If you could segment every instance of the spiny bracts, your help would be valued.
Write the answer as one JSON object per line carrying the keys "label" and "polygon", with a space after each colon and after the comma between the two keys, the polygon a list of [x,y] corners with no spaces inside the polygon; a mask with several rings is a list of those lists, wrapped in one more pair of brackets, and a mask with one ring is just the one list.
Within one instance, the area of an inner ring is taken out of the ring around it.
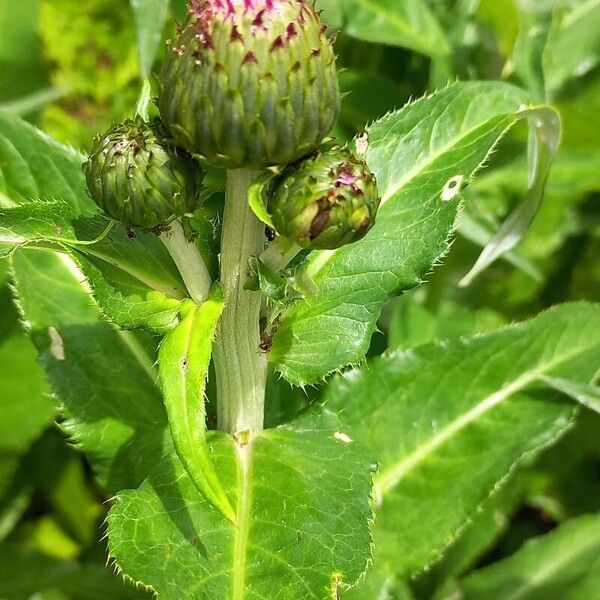
{"label": "spiny bracts", "polygon": [[195,160],[184,150],[175,147],[167,142],[166,131],[158,119],[146,124],[140,117],[113,126],[103,135],[97,137],[84,168],[88,188],[93,199],[109,216],[129,227],[138,227],[149,230],[167,225],[176,218],[193,211],[198,207],[200,187],[203,179],[203,172]]}
{"label": "spiny bracts", "polygon": [[284,237],[293,240],[303,248],[318,249],[334,249],[361,239],[373,226],[380,202],[375,176],[371,172],[365,162],[359,159],[348,149],[335,147],[324,152],[317,152],[286,168],[274,182],[270,191],[269,211],[278,233]]}
{"label": "spiny bracts", "polygon": [[262,168],[276,165],[285,166],[316,148],[333,127],[340,108],[340,96],[333,48],[315,9],[303,0],[191,0],[187,25],[180,29],[177,39],[172,41],[162,70],[159,103],[161,115],[178,144],[218,166],[228,168]]}

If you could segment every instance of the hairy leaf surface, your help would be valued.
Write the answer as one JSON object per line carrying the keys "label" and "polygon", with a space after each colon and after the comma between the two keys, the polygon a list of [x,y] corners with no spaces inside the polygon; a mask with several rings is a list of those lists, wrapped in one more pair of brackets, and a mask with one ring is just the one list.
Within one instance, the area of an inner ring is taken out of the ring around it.
{"label": "hairy leaf surface", "polygon": [[186,297],[185,288],[174,264],[159,239],[153,234],[138,232],[132,241],[122,226],[116,225],[107,233],[109,221],[89,198],[81,166],[84,156],[57,143],[41,132],[16,117],[0,114],[0,245],[5,246],[19,246],[34,243],[50,243],[67,248],[86,276],[104,313],[117,324],[126,328],[144,327],[151,331],[166,332],[176,324],[180,301]]}
{"label": "hairy leaf surface", "polygon": [[299,302],[284,314],[274,338],[270,359],[288,380],[299,385],[315,382],[340,367],[361,361],[366,353],[382,306],[390,297],[417,286],[436,261],[448,251],[449,239],[459,210],[461,189],[481,166],[507,129],[518,120],[518,112],[527,100],[523,92],[511,86],[497,83],[470,83],[455,85],[388,115],[367,129],[367,139],[358,139],[357,150],[366,151],[367,162],[376,175],[383,202],[375,226],[363,240],[335,251],[315,252],[309,259],[304,272],[318,285],[318,292]]}
{"label": "hairy leaf surface", "polygon": [[356,370],[337,380],[326,393],[326,406],[338,413],[350,436],[369,446],[381,465],[374,484],[378,508],[375,537],[377,559],[400,575],[415,572],[436,560],[475,511],[525,454],[538,450],[553,442],[569,426],[573,412],[572,405],[557,400],[555,394],[539,383],[541,376],[547,375],[585,384],[592,379],[600,363],[600,338],[589,334],[600,329],[600,305],[572,304],[553,309],[530,321],[469,339],[444,342],[388,355],[376,360],[363,371]]}
{"label": "hairy leaf surface", "polygon": [[209,433],[208,440],[221,481],[236,511],[236,526],[201,496],[174,453],[164,460],[138,490],[120,494],[108,517],[111,554],[127,575],[152,587],[161,600],[225,600],[298,598],[328,600],[347,585],[354,583],[365,569],[370,552],[369,532],[371,476],[369,462],[358,446],[335,430],[323,428],[321,414],[302,418],[293,426],[265,431],[247,444],[228,435]]}

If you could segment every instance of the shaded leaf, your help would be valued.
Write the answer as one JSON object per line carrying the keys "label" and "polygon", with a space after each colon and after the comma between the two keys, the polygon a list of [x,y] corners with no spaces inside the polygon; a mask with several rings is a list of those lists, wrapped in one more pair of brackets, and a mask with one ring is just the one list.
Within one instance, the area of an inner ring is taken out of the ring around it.
{"label": "shaded leaf", "polygon": [[6,600],[29,600],[40,597],[35,593],[62,592],[70,600],[124,600],[150,598],[149,594],[136,590],[129,584],[124,583],[101,564],[80,564],[71,561],[57,560],[36,552],[24,551],[3,543],[0,547],[0,597]]}
{"label": "shaded leaf", "polygon": [[570,79],[583,76],[592,71],[600,62],[600,0],[581,0],[569,6],[558,7],[554,12],[554,18],[544,53],[544,69],[546,76],[546,85],[551,98]]}
{"label": "shaded leaf", "polygon": [[37,353],[30,341],[21,332],[16,332],[0,342],[0,453],[9,453],[18,455],[28,450],[31,444],[53,420],[56,410],[55,401],[46,394],[46,385],[43,372],[36,360]]}
{"label": "shaded leaf", "polygon": [[61,400],[68,419],[64,426],[80,448],[89,456],[101,485],[112,492],[139,484],[162,454],[166,428],[166,418],[157,385],[157,375],[153,367],[154,357],[147,347],[149,340],[131,333],[119,331],[102,318],[81,281],[81,274],[67,256],[41,250],[20,250],[13,256],[15,287],[23,317],[28,323],[33,341],[40,355],[40,359],[53,390]]}
{"label": "shaded leaf", "polygon": [[294,425],[266,431],[249,441],[222,434],[209,433],[208,440],[221,481],[236,509],[236,527],[202,498],[174,454],[165,459],[138,490],[120,494],[108,517],[111,554],[127,575],[152,587],[162,600],[237,599],[310,598],[329,600],[335,591],[355,582],[366,567],[370,551],[369,519],[371,514],[369,462],[355,444],[335,437],[332,430],[322,427],[323,415],[317,414],[302,419]]}
{"label": "shaded leaf", "polygon": [[551,533],[528,542],[514,555],[487,568],[475,572],[466,578],[460,586],[460,597],[469,600],[496,598],[518,598],[524,600],[539,600],[550,597],[568,600],[591,598],[597,593],[600,580],[600,515],[590,515],[569,521]]}

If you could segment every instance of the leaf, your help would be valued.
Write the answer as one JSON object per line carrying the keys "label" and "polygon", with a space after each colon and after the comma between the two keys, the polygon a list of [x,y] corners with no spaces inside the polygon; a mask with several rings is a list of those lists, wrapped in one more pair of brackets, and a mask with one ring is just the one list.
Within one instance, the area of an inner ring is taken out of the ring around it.
{"label": "leaf", "polygon": [[570,7],[560,7],[555,10],[553,23],[545,49],[543,59],[547,87],[550,97],[554,97],[557,93],[570,79],[583,76],[592,71],[600,62],[600,37],[598,33],[600,29],[600,0],[583,0],[575,3]]}
{"label": "leaf", "polygon": [[523,483],[524,477],[516,476],[493,496],[489,498],[466,526],[458,538],[446,551],[442,560],[413,580],[413,586],[418,592],[419,598],[439,598],[435,592],[448,586],[477,563],[495,550],[496,545],[509,528],[514,515],[523,499]]}
{"label": "leaf", "polygon": [[12,101],[45,87],[48,83],[43,51],[38,34],[38,20],[40,0],[29,0],[25,6],[4,1],[0,7],[0,103]]}
{"label": "leaf", "polygon": [[112,321],[125,328],[143,328],[160,333],[170,330],[176,323],[181,300],[186,297],[185,287],[174,264],[160,240],[154,234],[139,232],[132,241],[122,226],[115,225],[106,236],[109,223],[89,197],[81,167],[83,156],[56,143],[47,136],[18,118],[0,114],[0,243],[14,246],[48,241],[66,245],[86,276],[103,311]]}
{"label": "leaf", "polygon": [[399,0],[392,2],[385,0],[344,0],[343,8],[345,19],[344,32],[358,39],[381,44],[405,47],[430,56],[434,56],[449,53],[451,48],[438,22],[426,3],[422,0]]}
{"label": "leaf", "polygon": [[[10,490],[22,456],[28,451],[31,445],[47,427],[52,424],[56,411],[55,400],[46,394],[46,385],[43,371],[37,363],[35,349],[22,331],[17,330],[17,319],[12,307],[7,288],[3,286],[0,307],[2,318],[0,332],[0,500],[10,502],[14,494],[18,495],[20,490]],[[5,514],[0,515],[0,538],[3,538],[3,530],[9,531],[12,527],[9,506]],[[0,280],[5,275],[0,272]]]}
{"label": "leaf", "polygon": [[[482,223],[466,208],[460,215],[457,230],[459,235],[480,247],[485,248],[495,235],[497,228],[492,228],[489,223]],[[503,254],[500,258],[511,264],[533,280],[539,283],[544,282],[544,275],[534,263],[521,253],[514,250],[510,250]]]}
{"label": "leaf", "polygon": [[395,577],[386,572],[385,569],[378,569],[377,565],[373,565],[368,570],[365,578],[360,581],[358,585],[342,595],[342,600],[415,600],[409,589],[397,589],[400,584],[396,581]]}
{"label": "leaf", "polygon": [[147,78],[151,73],[153,64],[160,44],[166,16],[169,5],[169,0],[129,0],[134,14],[137,30],[138,52],[140,70],[142,78]]}
{"label": "leaf", "polygon": [[369,463],[357,445],[321,426],[323,415],[312,413],[291,426],[265,431],[251,440],[236,440],[227,434],[208,433],[208,441],[221,481],[236,509],[236,526],[206,502],[198,492],[174,454],[166,458],[137,490],[121,493],[108,516],[110,553],[128,576],[151,587],[162,600],[234,599],[311,598],[327,600],[335,596],[335,591],[355,582],[366,567],[370,551],[369,521],[371,514],[370,497],[371,477]]}
{"label": "leaf", "polygon": [[207,301],[200,306],[194,305],[176,329],[167,335],[161,345],[159,356],[159,373],[171,432],[176,452],[192,481],[203,496],[228,519],[235,521],[235,513],[222,488],[206,444],[206,411],[204,394],[216,328],[224,307],[223,291],[217,286]]}
{"label": "leaf", "polygon": [[[174,273],[162,271],[163,261],[166,257],[162,246],[154,243],[142,244],[136,249],[147,256],[139,258],[145,262],[145,267],[140,269],[137,261],[118,255],[118,245],[112,235],[106,242],[107,253],[103,252],[104,248],[100,247],[82,252],[74,251],[72,256],[84,275],[103,313],[116,324],[125,329],[144,329],[150,332],[164,334],[176,326],[185,293],[180,282],[175,279]],[[157,254],[150,254],[149,249],[156,247]],[[122,243],[129,243],[123,239],[118,240]]]}
{"label": "leaf", "polygon": [[500,315],[490,310],[482,309],[476,311],[465,308],[459,305],[445,304],[440,307],[435,315],[431,312],[416,302],[409,295],[399,299],[392,312],[387,330],[388,344],[388,350],[402,350],[416,347],[434,341],[439,341],[488,331],[499,327],[506,323]]}
{"label": "leaf", "polygon": [[[507,129],[517,121],[520,108],[526,101],[524,93],[514,87],[498,83],[468,83],[454,85],[405,107],[373,124],[367,131],[367,162],[376,175],[383,200],[375,226],[363,240],[335,251],[311,253],[305,272],[320,288],[317,293],[299,302],[284,314],[274,337],[270,360],[289,381],[297,385],[312,383],[341,367],[361,361],[367,351],[382,306],[389,298],[417,286],[431,268],[449,249],[449,240],[460,205],[461,182],[466,184],[481,166]],[[363,137],[357,144],[362,147],[366,143]]]}
{"label": "leaf", "polygon": [[53,592],[57,591],[64,592],[70,600],[128,600],[149,598],[148,594],[137,590],[121,581],[101,564],[88,563],[80,564],[71,561],[57,560],[36,552],[26,551],[3,543],[0,547],[0,597],[7,600],[31,600],[39,598],[38,593]]}
{"label": "leaf", "polygon": [[15,116],[0,113],[0,199],[4,198],[12,206],[25,203],[33,199],[50,201],[59,199],[71,206],[73,210],[81,214],[88,212],[92,208],[81,169],[82,155],[57,143],[48,136]]}
{"label": "leaf", "polygon": [[36,351],[30,341],[20,332],[15,332],[0,342],[0,421],[0,454],[9,453],[17,456],[27,450],[35,439],[52,423],[56,410],[55,401],[46,394],[46,385],[43,372],[36,360]]}
{"label": "leaf", "polygon": [[131,333],[120,331],[102,319],[82,281],[81,274],[68,256],[41,250],[19,250],[13,257],[15,287],[23,318],[26,322],[53,390],[60,399],[68,419],[63,428],[74,438],[78,447],[89,456],[101,486],[112,492],[139,484],[163,454],[166,438],[166,418],[157,386],[157,375],[153,366],[154,358],[147,348],[148,339]]}
{"label": "leaf", "polygon": [[267,208],[264,195],[266,190],[274,177],[273,173],[267,172],[252,182],[248,191],[248,202],[251,209],[257,218],[268,227],[275,229],[273,222]]}
{"label": "leaf", "polygon": [[567,379],[543,376],[539,380],[552,388],[573,398],[578,401],[584,406],[600,414],[600,389],[595,385],[588,385],[571,382]]}
{"label": "leaf", "polygon": [[[597,584],[600,580],[600,515],[590,515],[569,521],[547,535],[535,538],[528,542],[514,555],[489,567],[475,572],[466,578],[460,587],[460,597],[469,600],[496,598],[518,598],[524,600],[531,600],[551,597],[568,600],[591,598],[598,592]],[[590,585],[593,578],[596,586]]]}
{"label": "leaf", "polygon": [[372,362],[367,369],[353,371],[335,381],[325,393],[325,407],[339,414],[347,435],[369,446],[381,466],[374,482],[378,508],[375,533],[376,565],[381,562],[399,576],[417,572],[438,559],[479,507],[527,453],[538,451],[551,444],[569,427],[573,411],[569,405],[559,402],[538,383],[540,376],[546,375],[583,383],[591,381],[600,363],[600,339],[588,334],[600,328],[600,305],[572,304],[555,308],[530,321],[468,339],[447,341],[385,356]]}
{"label": "leaf", "polygon": [[541,10],[534,5],[522,5],[519,17],[520,24],[518,37],[515,44],[512,56],[507,64],[508,70],[513,71],[516,78],[525,89],[529,90],[534,100],[541,103],[547,101],[545,74],[543,66],[543,56],[552,23],[552,15],[550,10]]}
{"label": "leaf", "polygon": [[341,28],[344,20],[343,9],[343,0],[316,0],[316,6],[317,10],[321,11],[320,17],[322,22],[327,24],[330,30],[337,31]]}
{"label": "leaf", "polygon": [[48,87],[15,99],[9,102],[4,102],[0,103],[0,112],[7,112],[22,116],[30,115],[36,111],[42,109],[49,104],[62,98],[66,95],[67,91],[61,88]]}
{"label": "leaf", "polygon": [[470,285],[475,278],[501,256],[514,249],[524,237],[540,208],[551,166],[557,154],[560,142],[561,128],[559,115],[554,109],[546,107],[531,110],[524,112],[531,123],[529,146],[530,157],[529,188],[525,196],[514,211],[509,216],[487,245],[474,266],[459,284],[464,287]]}

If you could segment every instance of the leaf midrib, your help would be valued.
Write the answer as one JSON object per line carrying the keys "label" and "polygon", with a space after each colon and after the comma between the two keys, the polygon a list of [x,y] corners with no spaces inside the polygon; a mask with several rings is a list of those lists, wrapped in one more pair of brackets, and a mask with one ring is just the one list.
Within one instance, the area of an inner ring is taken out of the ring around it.
{"label": "leaf midrib", "polygon": [[251,501],[251,444],[242,445],[235,441],[239,463],[239,491],[236,509],[236,517],[233,564],[232,600],[244,600],[245,596],[246,562],[246,553],[248,544]]}
{"label": "leaf midrib", "polygon": [[101,260],[120,270],[150,288],[163,294],[169,299],[182,300],[187,296],[173,285],[166,284],[153,278],[146,276],[138,270],[123,263],[116,259],[89,247],[86,247],[83,255],[88,254]]}
{"label": "leaf midrib", "polygon": [[392,467],[381,471],[374,485],[375,498],[379,504],[383,503],[385,495],[396,487],[402,479],[406,475],[415,467],[423,462],[441,446],[476,420],[497,406],[512,395],[538,380],[546,373],[581,354],[587,352],[591,346],[587,346],[569,353],[554,361],[550,361],[543,367],[529,371],[498,391],[484,398],[481,402],[448,425],[426,443],[418,447],[404,459]]}

